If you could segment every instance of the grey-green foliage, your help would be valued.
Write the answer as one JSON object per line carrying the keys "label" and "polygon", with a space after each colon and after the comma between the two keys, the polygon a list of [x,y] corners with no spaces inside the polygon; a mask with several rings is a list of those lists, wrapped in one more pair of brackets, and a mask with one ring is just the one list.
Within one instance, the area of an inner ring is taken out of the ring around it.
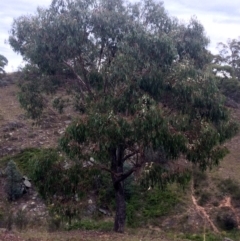
{"label": "grey-green foliage", "polygon": [[6,187],[6,191],[8,196],[8,200],[13,201],[22,196],[23,192],[22,183],[22,176],[17,167],[14,161],[10,160],[7,165],[6,172],[7,180]]}
{"label": "grey-green foliage", "polygon": [[4,68],[8,63],[8,62],[7,58],[0,54],[0,76],[4,74],[5,74]]}
{"label": "grey-green foliage", "polygon": [[224,72],[229,74],[227,75],[232,77],[230,78],[235,78],[239,80],[240,80],[240,37],[236,38],[238,39],[229,39],[228,38],[227,43],[221,43],[223,42],[218,43],[219,54],[215,56],[214,61],[215,63],[220,65],[222,68],[221,70],[220,68],[216,69],[225,75]]}
{"label": "grey-green foliage", "polygon": [[218,75],[220,80],[218,85],[222,93],[229,98],[239,103],[240,101],[240,81],[239,83],[240,77],[240,37],[237,39],[229,39],[228,38],[227,43],[218,43],[218,46],[219,54],[215,56],[214,55],[212,68],[214,73]]}
{"label": "grey-green foliage", "polygon": [[[124,231],[125,213],[124,181],[134,173],[139,173],[147,186],[156,185],[162,187],[168,183],[174,181],[185,183],[189,176],[181,174],[185,171],[174,168],[173,161],[179,157],[184,157],[204,170],[217,164],[228,152],[221,144],[237,132],[237,125],[230,120],[227,109],[223,106],[223,98],[217,86],[215,76],[209,74],[210,54],[206,48],[208,43],[203,26],[194,18],[185,26],[168,15],[160,1],[144,0],[135,3],[119,0],[54,0],[48,9],[38,9],[35,15],[23,16],[14,21],[9,41],[13,49],[24,57],[36,69],[25,72],[28,76],[22,97],[26,110],[34,112],[36,118],[42,110],[46,98],[42,96],[44,80],[67,73],[63,79],[79,97],[79,110],[85,113],[85,117],[77,120],[68,127],[60,142],[60,146],[70,158],[76,158],[84,163],[94,158],[99,168],[111,174],[111,178],[116,195],[116,216],[114,230],[120,232]],[[133,165],[124,171],[124,164],[129,161]],[[153,155],[148,155],[147,149],[152,149]],[[141,168],[147,171],[141,172]],[[36,72],[40,74],[31,75]]]}

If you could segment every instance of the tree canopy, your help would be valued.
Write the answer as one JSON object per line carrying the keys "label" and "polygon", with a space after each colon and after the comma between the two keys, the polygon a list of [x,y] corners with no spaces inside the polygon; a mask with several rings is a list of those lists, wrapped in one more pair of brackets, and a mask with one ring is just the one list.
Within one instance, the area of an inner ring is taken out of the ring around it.
{"label": "tree canopy", "polygon": [[[224,102],[213,75],[209,74],[208,68],[211,63],[211,54],[206,48],[209,42],[203,27],[196,18],[192,18],[188,24],[183,24],[168,15],[162,3],[149,0],[132,3],[120,0],[53,0],[48,9],[38,9],[34,15],[22,16],[14,21],[9,41],[13,49],[22,55],[29,64],[25,70],[27,76],[22,93],[26,109],[31,112],[37,108],[26,108],[43,102],[29,98],[29,90],[39,98],[43,98],[44,83],[55,82],[56,78],[71,85],[73,90],[82,106],[82,115],[68,127],[60,142],[62,149],[71,157],[83,162],[88,162],[110,173],[116,196],[116,213],[114,230],[123,233],[126,213],[126,205],[124,199],[124,179],[137,172],[143,181],[149,185],[163,185],[173,180],[182,181],[180,168],[174,168],[173,161],[181,158],[180,166],[184,166],[186,162],[193,163],[204,170],[218,163],[228,151],[221,144],[236,133],[237,125],[230,121],[228,110],[224,106]],[[131,163],[131,168],[124,172],[124,163]]]}
{"label": "tree canopy", "polygon": [[[221,43],[223,42],[218,43],[219,54],[215,56],[214,61],[214,63],[219,64],[219,70],[221,69],[223,73],[224,71],[229,74],[229,77],[234,78],[240,80],[240,37],[237,39],[229,39],[228,38],[227,43]],[[222,68],[220,68],[221,65]]]}

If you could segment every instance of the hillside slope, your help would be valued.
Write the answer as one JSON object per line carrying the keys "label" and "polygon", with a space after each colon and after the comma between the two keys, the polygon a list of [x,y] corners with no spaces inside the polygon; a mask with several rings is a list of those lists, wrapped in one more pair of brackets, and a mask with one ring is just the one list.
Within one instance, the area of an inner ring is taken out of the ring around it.
{"label": "hillside slope", "polygon": [[[204,225],[210,230],[217,232],[220,230],[216,221],[223,209],[231,213],[230,217],[237,221],[237,226],[240,226],[240,206],[237,201],[240,200],[240,187],[238,191],[240,184],[240,133],[226,144],[230,151],[218,167],[210,171],[206,174],[202,174],[195,178],[194,185],[189,185],[189,190],[186,190],[185,207],[180,207],[181,213],[176,210],[176,214],[171,216],[162,218],[159,222],[159,236],[162,230],[174,230],[177,232],[189,232],[194,233],[203,230]],[[50,109],[45,113],[43,120],[36,125],[35,123],[25,117],[24,112],[20,107],[17,97],[17,86],[13,84],[0,88],[0,158],[12,154],[18,153],[25,148],[30,147],[56,147],[58,139],[73,118],[74,114],[69,110],[61,115]],[[226,184],[230,178],[235,185],[235,189],[231,191],[225,188]],[[240,119],[240,109],[237,108],[233,110],[233,116],[238,122]],[[104,238],[99,240],[109,240],[115,237],[114,234],[103,234]],[[41,237],[36,239],[26,239],[29,240],[53,240],[50,236],[45,239]],[[95,238],[98,234],[89,232],[88,236],[90,241],[92,234]],[[153,235],[151,240],[159,240],[154,238],[154,234],[156,237],[156,231],[153,227]],[[77,239],[73,238],[68,240],[88,240],[88,239]],[[15,206],[23,207],[18,202]],[[235,195],[239,190],[239,197]],[[81,233],[75,236],[86,235]],[[127,238],[118,240],[131,240]],[[39,200],[39,205],[44,204]],[[140,239],[144,241],[149,239]],[[134,240],[135,236],[130,239]],[[0,240],[2,235],[0,232]]]}

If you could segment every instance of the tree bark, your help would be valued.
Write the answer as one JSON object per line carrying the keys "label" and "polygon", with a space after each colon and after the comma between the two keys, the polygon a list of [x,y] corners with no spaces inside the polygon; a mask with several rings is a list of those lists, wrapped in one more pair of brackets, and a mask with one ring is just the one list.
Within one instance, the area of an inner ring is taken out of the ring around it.
{"label": "tree bark", "polygon": [[114,186],[115,193],[116,199],[116,211],[114,225],[114,231],[117,232],[123,233],[124,231],[126,216],[126,205],[124,192],[124,188],[123,181],[119,182],[116,182]]}
{"label": "tree bark", "polygon": [[123,233],[124,231],[126,216],[126,205],[124,191],[124,185],[123,180],[119,180],[119,176],[123,173],[123,166],[124,160],[123,162],[124,153],[124,149],[122,146],[118,146],[120,147],[114,148],[111,151],[112,160],[111,160],[112,180],[114,188],[115,193],[116,205],[116,211],[114,225],[114,231],[117,232]]}

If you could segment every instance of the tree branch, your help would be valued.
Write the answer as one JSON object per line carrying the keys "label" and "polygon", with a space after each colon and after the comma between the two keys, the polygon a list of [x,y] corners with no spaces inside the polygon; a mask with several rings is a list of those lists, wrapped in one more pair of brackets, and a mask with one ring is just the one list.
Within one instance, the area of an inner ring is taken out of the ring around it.
{"label": "tree branch", "polygon": [[85,80],[84,82],[87,89],[90,94],[92,95],[92,92],[88,82],[87,76],[87,72],[84,65],[84,62],[81,55],[80,54],[79,58],[76,58],[79,60],[83,75]]}
{"label": "tree branch", "polygon": [[77,77],[79,85],[80,85],[80,88],[84,87],[86,89],[91,93],[91,89],[90,91],[89,88],[83,79],[77,74],[72,65],[67,62],[68,61],[63,61],[64,64],[73,71],[74,75]]}
{"label": "tree branch", "polygon": [[102,57],[103,52],[104,48],[104,43],[102,43],[100,51],[99,59],[97,68],[99,73],[100,69],[100,68]]}
{"label": "tree branch", "polygon": [[139,153],[139,151],[135,151],[127,155],[123,158],[123,162],[124,162],[131,157]]}
{"label": "tree branch", "polygon": [[116,179],[115,182],[120,182],[124,180],[129,177],[132,173],[136,171],[138,167],[136,166],[132,167],[131,169],[124,173],[116,174],[114,175],[118,177]]}
{"label": "tree branch", "polygon": [[111,174],[116,175],[116,173],[115,173],[105,166],[101,164],[94,162],[96,161],[89,160],[89,162],[96,166],[100,169],[108,172]]}

